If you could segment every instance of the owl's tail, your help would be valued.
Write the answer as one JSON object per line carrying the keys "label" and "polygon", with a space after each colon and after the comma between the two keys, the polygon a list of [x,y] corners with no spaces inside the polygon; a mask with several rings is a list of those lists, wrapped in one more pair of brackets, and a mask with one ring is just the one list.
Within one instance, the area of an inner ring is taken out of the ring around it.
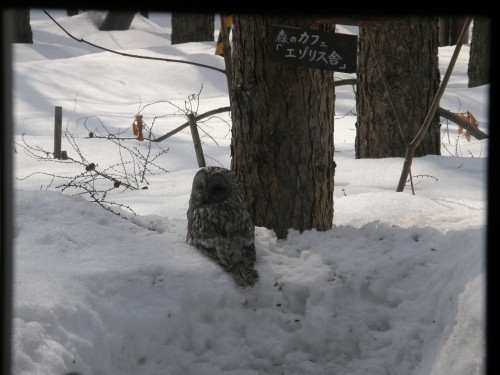
{"label": "owl's tail", "polygon": [[251,287],[255,285],[259,278],[258,270],[253,269],[253,263],[249,264],[243,261],[234,264],[230,266],[225,267],[227,272],[231,274],[236,284],[244,288]]}

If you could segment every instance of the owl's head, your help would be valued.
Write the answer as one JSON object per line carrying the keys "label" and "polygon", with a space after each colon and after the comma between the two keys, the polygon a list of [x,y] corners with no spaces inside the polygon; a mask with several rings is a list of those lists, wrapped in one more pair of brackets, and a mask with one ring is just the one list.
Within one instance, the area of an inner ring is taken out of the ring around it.
{"label": "owl's head", "polygon": [[194,177],[191,194],[191,204],[198,205],[205,205],[217,203],[224,201],[232,192],[232,186],[225,176],[222,171],[217,168],[212,168],[208,167],[199,170]]}

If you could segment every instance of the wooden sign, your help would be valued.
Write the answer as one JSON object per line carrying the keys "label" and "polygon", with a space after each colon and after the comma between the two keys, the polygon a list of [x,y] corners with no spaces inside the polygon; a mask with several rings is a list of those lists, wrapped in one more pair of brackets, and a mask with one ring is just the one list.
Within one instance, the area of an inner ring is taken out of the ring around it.
{"label": "wooden sign", "polygon": [[272,25],[272,35],[270,39],[270,57],[273,62],[297,65],[313,68],[349,73],[356,73],[357,51],[357,43],[358,37],[354,35],[336,33],[317,30]]}

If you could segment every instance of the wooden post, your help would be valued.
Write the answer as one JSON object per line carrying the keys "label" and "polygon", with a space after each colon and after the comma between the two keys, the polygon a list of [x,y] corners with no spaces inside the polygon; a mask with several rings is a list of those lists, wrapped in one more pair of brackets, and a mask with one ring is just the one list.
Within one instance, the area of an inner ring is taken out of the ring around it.
{"label": "wooden post", "polygon": [[61,159],[61,150],[62,128],[62,107],[56,105],[55,109],[55,113],[54,134],[54,150],[53,154],[55,159]]}
{"label": "wooden post", "polygon": [[197,126],[194,115],[192,113],[188,114],[189,123],[193,140],[194,145],[197,159],[199,167],[201,168],[206,166],[203,152]]}

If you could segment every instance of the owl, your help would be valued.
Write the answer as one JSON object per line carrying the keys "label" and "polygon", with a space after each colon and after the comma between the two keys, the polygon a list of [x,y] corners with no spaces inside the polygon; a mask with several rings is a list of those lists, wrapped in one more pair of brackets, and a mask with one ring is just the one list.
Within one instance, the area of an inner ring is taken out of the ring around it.
{"label": "owl", "polygon": [[259,275],[254,266],[256,259],[256,254],[254,242],[255,237],[254,226],[246,205],[241,184],[234,173],[227,169],[219,167],[209,166],[200,169],[194,176],[187,214],[188,224],[186,242],[196,247],[203,253],[213,260],[232,276],[237,285],[244,287],[251,287],[257,282]]}

